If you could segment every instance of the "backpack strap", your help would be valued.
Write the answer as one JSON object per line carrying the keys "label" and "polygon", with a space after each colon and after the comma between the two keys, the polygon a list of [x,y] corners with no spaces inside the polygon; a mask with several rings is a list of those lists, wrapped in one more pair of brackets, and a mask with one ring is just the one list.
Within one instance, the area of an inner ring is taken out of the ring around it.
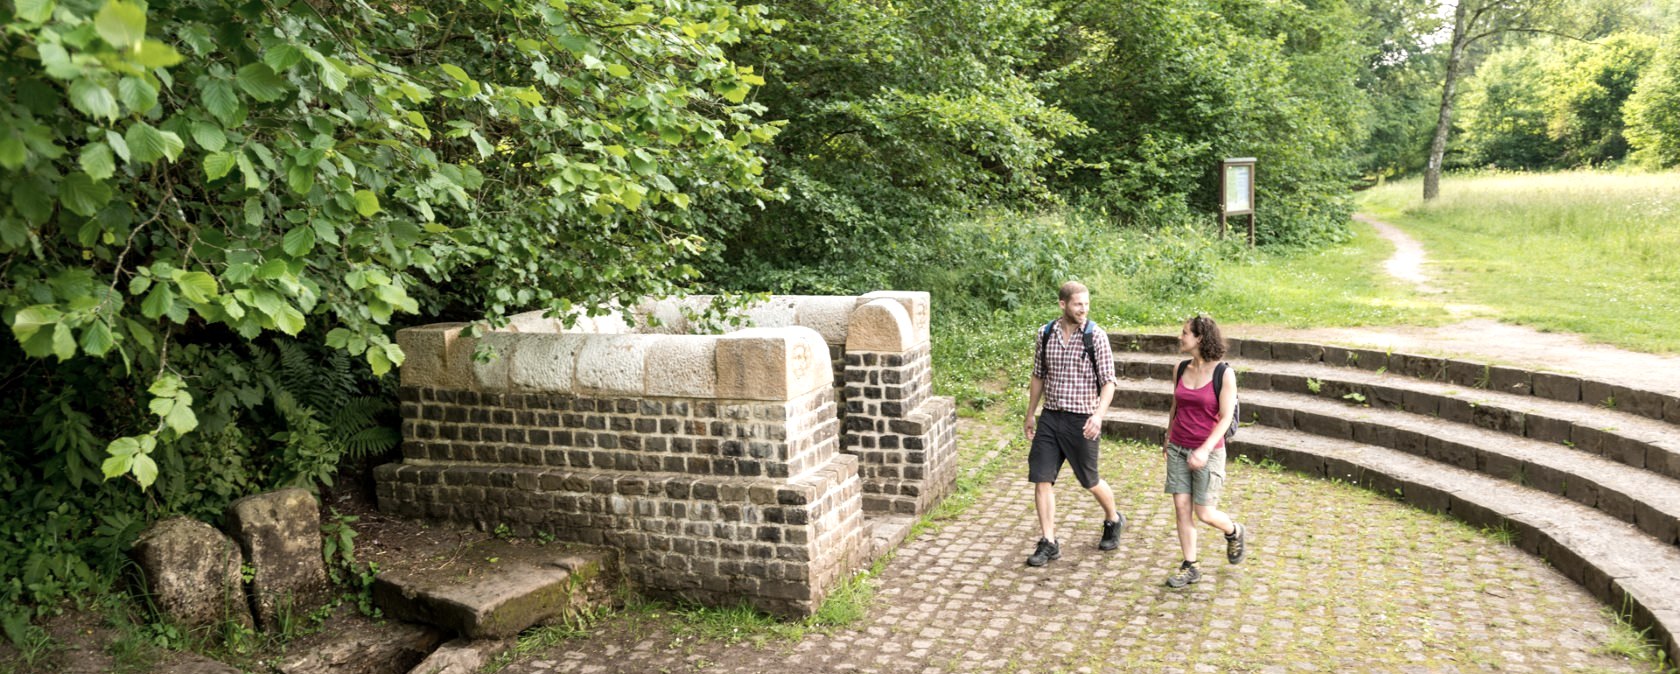
{"label": "backpack strap", "polygon": [[1100,391],[1103,380],[1097,362],[1094,344],[1094,324],[1087,318],[1081,333],[1084,349],[1091,366],[1096,387]]}
{"label": "backpack strap", "polygon": [[1223,374],[1228,364],[1222,361],[1217,363],[1214,370],[1212,383],[1214,388],[1215,397],[1217,402],[1221,393]]}
{"label": "backpack strap", "polygon": [[1048,377],[1049,371],[1046,352],[1049,339],[1056,322],[1054,319],[1041,328],[1040,333],[1038,356],[1040,369],[1044,370],[1046,377]]}
{"label": "backpack strap", "polygon": [[1180,382],[1187,368],[1191,364],[1192,360],[1186,359],[1177,366],[1174,380],[1175,386]]}

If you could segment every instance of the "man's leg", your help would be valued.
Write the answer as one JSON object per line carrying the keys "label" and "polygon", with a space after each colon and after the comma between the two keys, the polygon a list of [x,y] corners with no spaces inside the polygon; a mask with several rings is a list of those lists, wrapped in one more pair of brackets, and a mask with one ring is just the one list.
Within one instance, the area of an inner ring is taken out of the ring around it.
{"label": "man's leg", "polygon": [[1052,542],[1056,542],[1055,527],[1055,506],[1054,487],[1053,483],[1039,482],[1035,484],[1035,502],[1037,514],[1043,538]]}
{"label": "man's leg", "polygon": [[1105,521],[1112,522],[1118,520],[1118,514],[1114,502],[1113,492],[1105,480],[1099,480],[1097,484],[1089,489],[1103,509],[1105,514]]}

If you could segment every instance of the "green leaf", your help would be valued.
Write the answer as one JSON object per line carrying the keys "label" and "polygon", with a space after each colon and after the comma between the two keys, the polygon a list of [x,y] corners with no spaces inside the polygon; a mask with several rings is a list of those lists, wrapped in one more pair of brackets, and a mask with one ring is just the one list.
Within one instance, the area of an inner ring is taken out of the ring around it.
{"label": "green leaf", "polygon": [[10,129],[0,130],[0,166],[9,170],[15,170],[23,166],[27,156],[25,144],[18,133]]}
{"label": "green leaf", "polygon": [[62,317],[61,311],[51,305],[35,305],[19,310],[13,319],[12,330],[15,337],[20,343],[26,341],[36,334],[40,328],[57,323]]}
{"label": "green leaf", "polygon": [[334,92],[342,92],[348,83],[347,75],[331,62],[323,62],[318,64],[319,73],[322,84]]}
{"label": "green leaf", "polygon": [[167,398],[174,398],[181,389],[182,382],[178,376],[171,374],[165,374],[155,379],[148,389],[148,393],[158,397]]}
{"label": "green leaf", "polygon": [[201,89],[201,100],[205,107],[225,126],[234,126],[240,118],[238,97],[232,86],[224,80],[211,80]]}
{"label": "green leaf", "polygon": [[82,349],[86,352],[97,357],[103,357],[115,344],[112,332],[108,324],[101,320],[96,320],[83,331],[81,345]]}
{"label": "green leaf", "polygon": [[112,148],[113,152],[125,162],[132,162],[131,154],[125,139],[113,129],[107,129],[105,135],[106,143]]}
{"label": "green leaf", "polygon": [[344,328],[333,328],[326,336],[326,344],[331,348],[338,349],[342,349],[346,347],[354,333]]}
{"label": "green leaf", "polygon": [[206,174],[207,180],[212,181],[218,180],[228,174],[235,165],[235,158],[233,154],[222,152],[216,152],[207,156],[204,161],[204,167]]}
{"label": "green leaf", "polygon": [[109,0],[95,16],[94,25],[100,37],[110,44],[120,49],[127,49],[141,43],[145,36],[147,19],[144,10],[137,5],[119,0]]}
{"label": "green leaf", "polygon": [[169,286],[162,284],[156,284],[142,302],[141,309],[142,315],[150,319],[158,319],[170,311],[174,303],[174,293]]}
{"label": "green leaf", "polygon": [[253,292],[251,304],[271,318],[277,318],[287,306],[284,300],[272,291],[263,289]]}
{"label": "green leaf", "polygon": [[406,361],[406,355],[399,345],[394,343],[387,343],[383,348],[387,357],[394,366],[401,366]]}
{"label": "green leaf", "polygon": [[79,215],[92,216],[109,201],[111,194],[110,188],[101,182],[95,182],[87,173],[75,172],[66,177],[60,184],[60,200],[64,207]]}
{"label": "green leaf", "polygon": [[30,23],[41,23],[49,19],[56,5],[55,0],[16,0],[16,17]]}
{"label": "green leaf", "polygon": [[184,272],[177,270],[175,280],[182,297],[190,302],[200,304],[205,303],[218,294],[218,285],[214,277],[208,273],[202,271]]}
{"label": "green leaf", "polygon": [[149,455],[141,454],[133,457],[132,472],[143,491],[154,483],[158,474],[158,466]]}
{"label": "green leaf", "polygon": [[163,417],[165,423],[179,435],[185,435],[197,427],[198,421],[190,405],[190,397],[183,399],[177,399],[167,415]]}
{"label": "green leaf", "polygon": [[365,352],[365,357],[374,375],[378,376],[382,376],[390,370],[392,365],[384,351],[378,348],[370,348]]}
{"label": "green leaf", "polygon": [[111,177],[114,173],[115,167],[114,158],[110,148],[105,142],[94,142],[83,147],[79,157],[79,165],[90,177],[96,180],[104,180]]}
{"label": "green leaf", "polygon": [[365,190],[357,190],[354,194],[357,212],[365,217],[369,217],[380,212],[381,209],[378,197],[373,191]]}
{"label": "green leaf", "polygon": [[220,152],[225,147],[226,139],[225,133],[221,127],[213,123],[205,121],[194,121],[191,126],[191,136],[200,147],[209,152]]}
{"label": "green leaf", "polygon": [[289,304],[285,304],[274,318],[277,327],[285,334],[295,336],[305,327],[304,315],[295,308]]}
{"label": "green leaf", "polygon": [[167,68],[178,64],[185,59],[178,51],[168,44],[156,40],[148,39],[142,42],[134,57],[135,61],[147,68]]}
{"label": "green leaf", "polygon": [[606,69],[609,74],[615,77],[622,78],[628,77],[632,71],[625,65],[617,63],[612,63],[607,65]]}
{"label": "green leaf", "polygon": [[119,96],[125,107],[136,113],[142,114],[152,109],[157,104],[158,90],[140,78],[132,77],[124,77],[118,84]]}
{"label": "green leaf", "polygon": [[173,161],[185,147],[184,143],[175,132],[162,131],[142,121],[137,121],[131,124],[125,136],[125,140],[135,161],[142,164],[151,163],[161,158]]}
{"label": "green leaf", "polygon": [[295,193],[301,195],[307,195],[313,186],[315,175],[314,167],[298,164],[290,167],[286,173],[286,181],[289,188]]}
{"label": "green leaf", "polygon": [[445,63],[439,66],[448,76],[462,83],[470,83],[474,81],[462,68],[453,64]]}
{"label": "green leaf", "polygon": [[[258,174],[248,154],[244,152],[239,152],[236,157],[236,162],[242,173],[244,184],[247,189],[260,189],[265,185],[262,176]],[[247,216],[249,217],[251,209],[247,208]]]}
{"label": "green leaf", "polygon": [[85,78],[79,78],[71,84],[69,93],[72,105],[78,110],[90,117],[112,120],[117,119],[118,111],[115,99],[108,88]]}
{"label": "green leaf", "polygon": [[57,323],[54,328],[52,344],[52,353],[62,362],[71,358],[75,355],[77,347],[72,328],[68,323]]}
{"label": "green leaf", "polygon": [[281,43],[268,47],[263,56],[263,62],[276,72],[283,72],[291,68],[303,59],[304,53],[292,44]]}
{"label": "green leaf", "polygon": [[312,227],[306,225],[294,228],[283,236],[282,245],[284,251],[289,255],[300,258],[308,254],[315,244],[315,234]]}
{"label": "green leaf", "polygon": [[236,81],[241,89],[254,99],[264,102],[272,102],[284,97],[289,84],[266,63],[251,63],[237,71]]}

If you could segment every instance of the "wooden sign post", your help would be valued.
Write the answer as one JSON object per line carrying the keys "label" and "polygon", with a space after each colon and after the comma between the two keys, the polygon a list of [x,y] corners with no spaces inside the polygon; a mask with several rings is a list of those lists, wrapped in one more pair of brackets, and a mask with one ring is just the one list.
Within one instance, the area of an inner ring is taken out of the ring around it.
{"label": "wooden sign post", "polygon": [[1219,177],[1220,210],[1219,217],[1221,239],[1226,235],[1228,217],[1235,215],[1248,215],[1248,243],[1252,248],[1255,244],[1255,226],[1254,189],[1256,173],[1256,158],[1248,158],[1230,158],[1222,161]]}

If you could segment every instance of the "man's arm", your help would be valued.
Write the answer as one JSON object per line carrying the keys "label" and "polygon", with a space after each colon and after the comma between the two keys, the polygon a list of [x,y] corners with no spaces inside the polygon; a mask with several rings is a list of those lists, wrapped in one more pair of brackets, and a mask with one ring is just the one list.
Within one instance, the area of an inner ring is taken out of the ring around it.
{"label": "man's arm", "polygon": [[1114,393],[1115,386],[1113,379],[1104,383],[1099,394],[1096,411],[1088,419],[1084,428],[1084,436],[1088,439],[1095,439],[1100,434],[1102,418],[1109,406]]}
{"label": "man's arm", "polygon": [[1025,437],[1030,441],[1034,436],[1036,412],[1038,408],[1043,390],[1043,380],[1035,374],[1031,379],[1029,387],[1029,401],[1025,416],[1024,429]]}

